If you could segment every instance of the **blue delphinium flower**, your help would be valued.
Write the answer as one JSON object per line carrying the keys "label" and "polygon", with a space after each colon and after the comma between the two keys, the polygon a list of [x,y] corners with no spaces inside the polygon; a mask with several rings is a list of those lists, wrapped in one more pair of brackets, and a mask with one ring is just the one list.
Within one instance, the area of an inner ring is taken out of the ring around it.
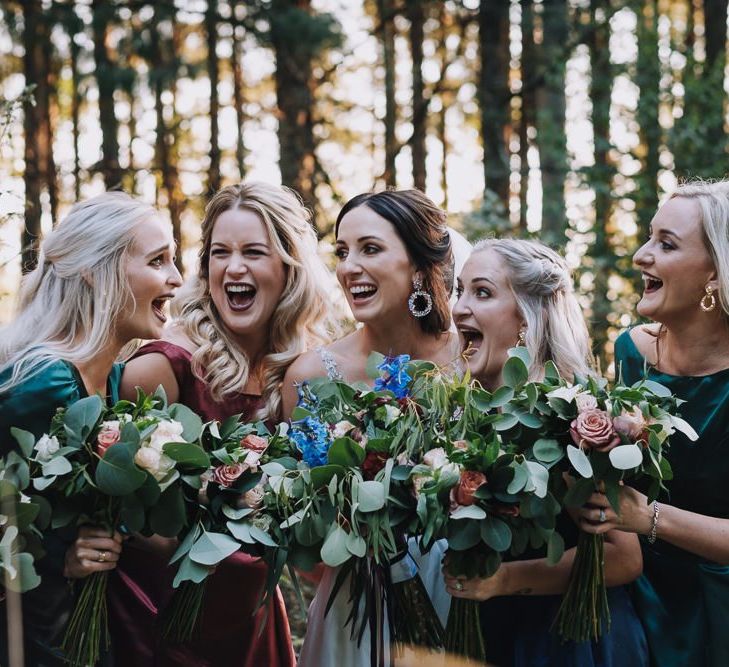
{"label": "blue delphinium flower", "polygon": [[399,399],[409,395],[409,384],[413,378],[408,374],[406,366],[410,359],[410,355],[404,354],[393,357],[386,357],[384,361],[377,367],[381,372],[380,378],[377,378],[374,385],[374,389],[378,391],[383,390],[389,390]]}
{"label": "blue delphinium flower", "polygon": [[331,443],[327,426],[315,417],[305,417],[304,419],[293,422],[289,435],[301,453],[304,461],[311,467],[321,466],[327,463],[327,453]]}
{"label": "blue delphinium flower", "polygon": [[298,398],[297,407],[301,407],[310,411],[314,411],[318,408],[319,401],[316,395],[312,391],[307,381],[304,381],[297,386],[297,390]]}

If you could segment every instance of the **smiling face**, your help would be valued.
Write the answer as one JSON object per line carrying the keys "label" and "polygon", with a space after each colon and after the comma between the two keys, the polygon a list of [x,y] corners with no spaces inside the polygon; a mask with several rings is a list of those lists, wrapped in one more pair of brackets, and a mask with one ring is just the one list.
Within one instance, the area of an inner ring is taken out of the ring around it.
{"label": "smiling face", "polygon": [[342,219],[339,226],[336,244],[336,254],[338,261],[336,273],[355,318],[360,322],[369,323],[401,318],[408,313],[407,306],[415,271],[404,244],[391,223],[366,206],[359,206],[348,212]]}
{"label": "smiling face", "polygon": [[519,311],[510,283],[506,266],[500,255],[493,249],[487,248],[473,253],[465,264],[458,280],[458,300],[453,310],[453,317],[460,336],[462,350],[466,353],[471,374],[487,388],[494,388],[500,384],[502,368],[507,359],[507,351],[517,343],[520,329],[524,326],[524,320]]}
{"label": "smiling face", "polygon": [[127,257],[126,274],[129,288],[134,301],[129,301],[120,314],[116,326],[117,335],[124,343],[136,338],[149,339],[156,339],[160,337],[167,318],[164,311],[166,302],[173,297],[176,290],[183,282],[174,262],[175,246],[170,225],[155,216],[137,226]]}
{"label": "smiling face", "polygon": [[286,283],[286,268],[270,239],[264,223],[256,213],[246,209],[231,209],[220,214],[214,224],[209,254],[209,283],[210,295],[221,318],[227,329],[240,340],[244,349],[250,345],[259,346],[268,329],[272,315],[281,299]]}
{"label": "smiling face", "polygon": [[682,321],[700,315],[699,302],[703,295],[707,284],[716,290],[717,284],[715,271],[711,257],[704,242],[700,208],[696,201],[683,197],[675,197],[662,206],[652,220],[649,239],[634,255],[633,261],[642,271],[644,283],[644,293],[637,307],[639,314],[665,324]]}

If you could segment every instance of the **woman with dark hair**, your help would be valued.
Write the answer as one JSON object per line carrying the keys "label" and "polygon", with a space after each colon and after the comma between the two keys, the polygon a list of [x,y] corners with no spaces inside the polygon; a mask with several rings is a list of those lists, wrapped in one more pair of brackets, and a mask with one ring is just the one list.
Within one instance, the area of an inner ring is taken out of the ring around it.
{"label": "woman with dark hair", "polygon": [[[336,273],[355,318],[362,326],[334,343],[303,355],[292,364],[285,376],[282,390],[284,415],[290,415],[297,402],[297,385],[307,379],[324,376],[348,382],[373,382],[366,374],[367,357],[374,351],[390,356],[406,354],[415,359],[429,360],[443,367],[453,363],[460,353],[457,336],[450,332],[450,312],[449,301],[453,280],[453,256],[445,213],[417,190],[360,194],[345,205],[336,221]],[[300,667],[341,664],[351,667],[370,664],[369,630],[359,643],[350,638],[350,627],[345,625],[349,607],[345,585],[340,591],[328,615],[325,610],[338,570],[326,567],[315,598],[310,607],[307,634],[299,662]],[[449,600],[440,573],[440,549],[434,548],[427,557],[417,557],[421,577],[443,622],[447,615]]]}

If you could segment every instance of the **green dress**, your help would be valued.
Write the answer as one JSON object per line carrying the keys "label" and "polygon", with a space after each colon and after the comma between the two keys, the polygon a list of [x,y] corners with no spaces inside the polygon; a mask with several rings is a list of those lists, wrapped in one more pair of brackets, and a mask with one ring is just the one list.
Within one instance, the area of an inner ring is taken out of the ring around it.
{"label": "green dress", "polygon": [[[652,546],[642,537],[644,572],[635,585],[635,603],[647,635],[653,664],[662,667],[708,667],[729,665],[729,567],[716,564],[659,540]],[[615,342],[616,365],[621,369],[624,382],[631,384],[646,376],[662,384],[686,402],[680,406],[681,415],[699,433],[699,439],[693,443],[680,433],[673,435],[667,455],[675,477],[667,483],[669,491],[662,500],[680,508],[708,516],[729,518],[729,369],[701,377],[667,375],[649,367],[626,331]]]}
{"label": "green dress", "polygon": [[[76,536],[74,529],[67,532],[54,531],[46,534],[43,545],[47,555],[36,564],[42,583],[35,589],[23,594],[23,614],[25,645],[25,664],[35,667],[59,667],[65,663],[56,647],[60,645],[73,600],[73,589],[63,575],[65,552]],[[57,409],[71,404],[88,395],[76,367],[59,359],[0,397],[0,453],[4,454],[18,446],[10,434],[10,428],[14,426],[32,432],[37,438],[46,432]],[[122,368],[122,364],[115,364],[107,380],[107,400],[112,403],[118,402]],[[0,665],[7,665],[7,646],[5,604],[0,602]],[[9,370],[0,374],[0,382],[7,380],[11,374]]]}

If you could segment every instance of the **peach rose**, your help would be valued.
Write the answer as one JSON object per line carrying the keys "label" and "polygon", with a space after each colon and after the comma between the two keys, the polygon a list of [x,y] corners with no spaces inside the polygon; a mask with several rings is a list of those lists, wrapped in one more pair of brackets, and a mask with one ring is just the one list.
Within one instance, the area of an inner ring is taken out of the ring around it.
{"label": "peach rose", "polygon": [[269,443],[265,438],[254,434],[250,434],[241,439],[240,446],[247,450],[255,452],[262,455],[268,447]]}
{"label": "peach rose", "polygon": [[597,400],[591,393],[587,392],[581,392],[575,396],[575,402],[577,407],[578,413],[586,412],[586,411],[595,409],[598,407]]}
{"label": "peach rose", "polygon": [[232,485],[243,473],[248,468],[243,464],[238,463],[230,465],[225,465],[217,466],[213,471],[213,481],[226,488]]}
{"label": "peach rose", "polygon": [[613,427],[618,433],[626,436],[633,441],[640,439],[646,427],[646,421],[641,410],[638,406],[634,406],[633,411],[624,411],[618,416],[613,419]]}
{"label": "peach rose", "polygon": [[458,504],[464,506],[473,505],[476,500],[474,495],[477,489],[487,481],[486,477],[482,472],[465,470],[461,472],[460,480],[455,493],[455,499]]}
{"label": "peach rose", "polygon": [[618,444],[621,440],[613,427],[612,421],[607,412],[597,409],[592,409],[581,413],[571,422],[570,434],[575,444],[579,447],[584,447],[600,451],[607,452]]}

